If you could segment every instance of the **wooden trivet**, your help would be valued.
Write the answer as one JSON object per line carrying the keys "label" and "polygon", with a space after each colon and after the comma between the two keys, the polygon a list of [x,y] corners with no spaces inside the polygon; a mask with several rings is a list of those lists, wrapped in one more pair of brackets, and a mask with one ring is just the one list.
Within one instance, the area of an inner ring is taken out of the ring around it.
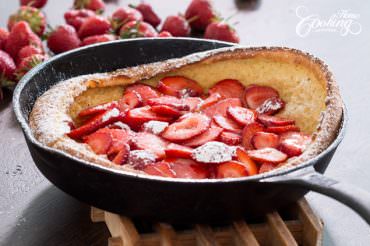
{"label": "wooden trivet", "polygon": [[108,246],[131,246],[135,245],[146,246],[152,246],[161,245],[165,246],[176,245],[239,245],[250,245],[254,246],[261,245],[271,245],[275,246],[286,245],[291,245],[316,246],[322,244],[322,237],[323,225],[321,221],[314,213],[305,199],[301,199],[297,203],[282,211],[275,211],[266,215],[264,220],[260,223],[248,223],[244,220],[234,222],[228,226],[218,227],[211,227],[207,225],[195,225],[191,229],[181,230],[176,230],[169,224],[160,223],[152,225],[153,231],[140,233],[139,225],[135,225],[129,218],[91,207],[91,220],[94,222],[105,222],[112,236],[108,240]]}

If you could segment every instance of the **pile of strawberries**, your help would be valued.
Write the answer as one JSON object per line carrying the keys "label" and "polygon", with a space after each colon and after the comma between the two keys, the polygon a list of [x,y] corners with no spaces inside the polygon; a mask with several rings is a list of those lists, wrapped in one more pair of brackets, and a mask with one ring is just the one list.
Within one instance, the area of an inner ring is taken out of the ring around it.
{"label": "pile of strawberries", "polygon": [[[184,15],[180,14],[168,16],[163,23],[150,4],[143,2],[137,5],[124,6],[120,7],[109,17],[103,17],[105,3],[101,0],[74,0],[73,8],[64,14],[66,24],[52,28],[47,26],[45,14],[40,10],[47,2],[47,0],[19,0],[22,6],[8,18],[8,31],[0,27],[0,102],[3,96],[1,88],[12,88],[23,75],[36,65],[47,59],[49,55],[60,53],[87,45],[121,39],[140,37],[187,37],[196,32],[203,34],[205,38],[239,43],[239,38],[235,30],[231,27],[217,15],[210,0],[192,0]],[[52,52],[46,53],[42,40],[46,40],[47,48]]]}
{"label": "pile of strawberries", "polygon": [[283,163],[290,157],[301,155],[311,138],[300,131],[293,120],[283,118],[273,115],[284,108],[285,104],[275,89],[266,86],[252,85],[245,88],[238,80],[228,79],[220,81],[205,93],[201,86],[195,81],[181,76],[170,76],[160,80],[156,88],[140,83],[136,83],[125,88],[122,99],[84,109],[78,114],[78,122],[82,122],[76,127],[70,122],[71,130],[67,135],[76,140],[88,144],[95,153],[101,155],[106,155],[109,160],[118,165],[129,165],[133,168],[154,175],[177,178],[191,178],[195,179],[240,177],[253,175],[271,170]]}

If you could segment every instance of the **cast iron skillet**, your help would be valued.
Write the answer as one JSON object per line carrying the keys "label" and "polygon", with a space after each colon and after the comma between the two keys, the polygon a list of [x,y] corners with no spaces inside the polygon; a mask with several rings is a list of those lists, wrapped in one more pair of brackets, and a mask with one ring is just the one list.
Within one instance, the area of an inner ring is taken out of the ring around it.
{"label": "cast iron skillet", "polygon": [[298,166],[274,173],[242,178],[218,180],[198,180],[172,179],[134,174],[110,169],[89,163],[55,149],[50,148],[38,142],[31,133],[28,123],[28,117],[36,99],[53,85],[62,80],[84,74],[110,71],[121,68],[183,56],[191,53],[232,45],[227,43],[195,39],[136,39],[125,41],[118,41],[82,48],[56,56],[35,68],[24,77],[15,90],[13,100],[15,114],[22,127],[26,141],[34,162],[45,177],[62,190],[82,201],[94,206],[113,212],[127,215],[133,218],[165,221],[174,223],[223,222],[242,217],[254,217],[296,201],[309,191],[313,190],[332,197],[351,207],[370,224],[370,196],[367,192],[355,187],[335,181],[322,175],[343,137],[347,120],[347,116],[344,109],[341,127],[335,140],[327,149],[313,159]]}

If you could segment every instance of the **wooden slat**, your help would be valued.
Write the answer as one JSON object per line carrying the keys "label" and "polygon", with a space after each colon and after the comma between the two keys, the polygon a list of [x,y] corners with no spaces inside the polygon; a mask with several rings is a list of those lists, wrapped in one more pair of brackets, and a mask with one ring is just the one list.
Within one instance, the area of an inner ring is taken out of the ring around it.
{"label": "wooden slat", "polygon": [[236,240],[236,244],[239,245],[258,246],[259,244],[256,238],[251,230],[245,221],[238,221],[233,223],[234,239]]}
{"label": "wooden slat", "polygon": [[218,246],[219,244],[217,242],[213,232],[210,226],[204,225],[196,225],[195,228],[197,245],[202,246]]}
{"label": "wooden slat", "polygon": [[108,246],[124,246],[121,238],[119,237],[113,238],[115,237],[112,237],[108,238]]}
{"label": "wooden slat", "polygon": [[271,232],[270,245],[275,246],[291,246],[298,245],[295,240],[293,236],[278,213],[277,212],[273,212],[266,215],[267,219],[270,229]]}
{"label": "wooden slat", "polygon": [[109,212],[105,212],[105,221],[109,230],[113,238],[120,237],[124,246],[134,246],[139,240],[139,234],[131,220],[125,217],[114,214]]}
{"label": "wooden slat", "polygon": [[90,217],[92,221],[92,222],[96,223],[97,222],[104,222],[104,211],[100,209],[93,207],[91,207],[90,213]]}
{"label": "wooden slat", "polygon": [[163,223],[158,223],[156,226],[156,230],[158,231],[160,239],[159,238],[160,244],[162,246],[170,246],[174,245],[173,241],[176,236],[176,232],[174,230],[171,225]]}
{"label": "wooden slat", "polygon": [[322,245],[322,235],[323,227],[321,222],[319,218],[315,215],[313,211],[310,207],[308,203],[305,199],[300,199],[297,204],[298,210],[298,219],[301,221],[303,230],[302,236],[303,240],[303,246],[318,246]]}

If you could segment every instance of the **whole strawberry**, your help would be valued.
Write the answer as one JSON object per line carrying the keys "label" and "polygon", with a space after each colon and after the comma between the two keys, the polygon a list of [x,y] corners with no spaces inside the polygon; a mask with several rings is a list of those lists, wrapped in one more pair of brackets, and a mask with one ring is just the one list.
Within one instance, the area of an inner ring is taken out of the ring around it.
{"label": "whole strawberry", "polygon": [[171,16],[168,16],[164,22],[162,27],[162,31],[166,31],[172,34],[173,36],[178,37],[185,37],[189,36],[191,31],[190,27],[188,23],[184,17],[179,15],[175,15]]}
{"label": "whole strawberry", "polygon": [[29,71],[34,67],[46,60],[48,57],[45,55],[36,54],[28,57],[27,57],[20,62],[15,72],[15,73],[17,80],[19,80]]}
{"label": "whole strawberry", "polygon": [[215,19],[217,18],[216,14],[213,8],[212,4],[210,0],[192,0],[185,13],[185,18],[189,21],[190,19],[190,26],[194,29],[200,31],[204,31],[209,24]]}
{"label": "whole strawberry", "polygon": [[14,14],[9,17],[8,22],[8,30],[11,31],[14,25],[20,21],[26,21],[30,26],[33,32],[40,36],[43,34],[46,26],[46,20],[45,16],[39,9],[29,6],[21,6],[19,10]]}
{"label": "whole strawberry", "polygon": [[20,0],[20,4],[23,6],[31,6],[37,8],[42,8],[46,5],[47,1],[48,0]]}
{"label": "whole strawberry", "polygon": [[162,38],[169,37],[174,37],[171,35],[172,34],[167,31],[161,31],[158,36],[159,37],[164,37]]}
{"label": "whole strawberry", "polygon": [[42,44],[41,40],[31,29],[28,23],[24,21],[20,21],[14,25],[11,31],[5,44],[5,46],[4,50],[10,55],[11,55],[14,60],[17,60],[17,56],[20,49],[24,47],[24,46],[33,45],[42,49]]}
{"label": "whole strawberry", "polygon": [[2,88],[4,88],[9,87],[14,85],[13,78],[14,80],[14,74],[16,67],[14,62],[11,56],[5,52],[1,50],[0,51],[0,102],[3,98],[3,93]]}
{"label": "whole strawberry", "polygon": [[5,43],[8,38],[9,34],[9,32],[3,28],[0,28],[0,50],[4,48],[5,47]]}
{"label": "whole strawberry", "polygon": [[81,46],[91,45],[92,44],[106,42],[115,40],[118,38],[114,35],[110,34],[105,34],[101,35],[98,35],[87,37],[83,40]]}
{"label": "whole strawberry", "polygon": [[141,13],[137,10],[133,8],[124,6],[117,9],[112,15],[111,22],[113,30],[118,30],[126,23],[132,21],[142,21],[143,19],[143,17]]}
{"label": "whole strawberry", "polygon": [[110,22],[106,19],[100,16],[93,16],[86,19],[81,26],[78,32],[78,36],[82,39],[86,37],[96,35],[105,34],[109,32],[111,26]]}
{"label": "whole strawberry", "polygon": [[77,9],[88,9],[93,11],[102,12],[104,11],[105,7],[105,3],[101,0],[75,0],[74,3],[74,8]]}
{"label": "whole strawberry", "polygon": [[89,17],[96,16],[95,12],[91,11],[93,10],[84,9],[81,9],[77,10],[73,10],[67,11],[64,15],[64,16],[66,23],[72,26],[78,31],[81,26],[85,20]]}
{"label": "whole strawberry", "polygon": [[57,54],[63,52],[74,49],[79,47],[81,42],[75,30],[72,26],[71,26],[67,24],[64,25],[58,26],[55,30],[51,32],[47,41],[47,44],[50,50]]}
{"label": "whole strawberry", "polygon": [[141,2],[140,4],[136,6],[136,9],[141,12],[142,15],[144,19],[144,21],[150,24],[155,28],[161,23],[161,20],[155,12],[150,4],[145,2]]}
{"label": "whole strawberry", "polygon": [[29,46],[24,46],[18,53],[18,62],[16,63],[19,63],[24,59],[30,56],[38,54],[44,54],[43,50],[38,47],[31,45],[27,45]]}
{"label": "whole strawberry", "polygon": [[153,26],[148,23],[141,21],[133,21],[126,23],[120,30],[120,37],[125,39],[126,38],[148,37],[155,37],[159,34],[157,32],[153,27]]}
{"label": "whole strawberry", "polygon": [[224,22],[214,22],[207,26],[204,36],[204,38],[211,39],[235,43],[239,43],[240,41],[239,37],[235,30],[231,26]]}

